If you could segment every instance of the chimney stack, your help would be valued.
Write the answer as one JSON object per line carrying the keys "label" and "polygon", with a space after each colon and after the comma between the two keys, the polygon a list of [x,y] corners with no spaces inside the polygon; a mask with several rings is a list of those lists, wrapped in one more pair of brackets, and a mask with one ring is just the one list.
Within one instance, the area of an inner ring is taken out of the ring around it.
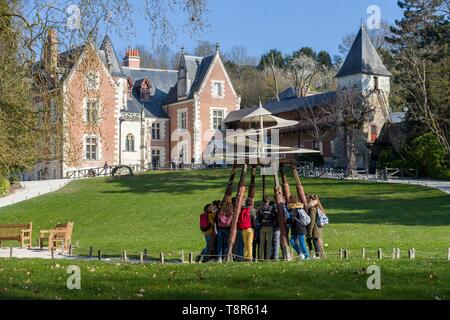
{"label": "chimney stack", "polygon": [[57,31],[54,29],[50,29],[48,32],[47,40],[44,47],[44,64],[45,70],[53,76],[57,76],[56,75],[58,64],[58,46]]}
{"label": "chimney stack", "polygon": [[126,51],[126,53],[123,61],[123,65],[126,67],[132,68],[135,69],[139,69],[140,67],[140,57],[139,50],[135,49],[130,49],[129,47]]}

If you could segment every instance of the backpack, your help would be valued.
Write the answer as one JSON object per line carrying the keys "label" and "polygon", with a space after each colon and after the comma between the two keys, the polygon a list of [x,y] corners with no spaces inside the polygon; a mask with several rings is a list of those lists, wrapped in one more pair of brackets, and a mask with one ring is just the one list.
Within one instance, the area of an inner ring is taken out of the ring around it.
{"label": "backpack", "polygon": [[209,221],[208,217],[208,213],[205,212],[200,215],[200,229],[202,232],[206,232],[207,231],[212,227],[210,222]]}
{"label": "backpack", "polygon": [[273,208],[270,206],[264,206],[260,208],[260,217],[261,225],[267,227],[272,227],[274,224],[274,219]]}
{"label": "backpack", "polygon": [[220,211],[217,218],[217,226],[220,228],[229,228],[231,225],[233,217],[233,214],[229,214],[227,217],[227,212],[223,210],[220,210]]}
{"label": "backpack", "polygon": [[295,215],[294,213],[294,220],[299,223],[304,227],[308,226],[311,222],[311,219],[304,209],[295,209],[296,213]]}
{"label": "backpack", "polygon": [[318,227],[323,227],[325,225],[329,224],[329,220],[328,218],[323,211],[319,208],[318,207],[316,221]]}

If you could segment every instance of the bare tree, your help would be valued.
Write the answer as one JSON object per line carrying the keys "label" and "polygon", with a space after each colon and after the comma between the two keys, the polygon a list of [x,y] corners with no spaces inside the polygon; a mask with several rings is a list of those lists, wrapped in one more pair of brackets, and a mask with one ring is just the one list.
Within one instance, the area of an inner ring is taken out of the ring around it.
{"label": "bare tree", "polygon": [[293,83],[294,88],[298,97],[305,97],[311,88],[311,84],[315,76],[318,74],[321,67],[319,63],[313,58],[302,53],[294,58],[290,60],[287,66],[288,73],[291,75]]}
{"label": "bare tree", "polygon": [[279,94],[279,79],[283,70],[277,67],[275,62],[275,58],[273,52],[272,52],[268,55],[267,60],[268,60],[264,70],[266,77],[266,83],[273,93],[273,94],[277,101],[280,101]]}
{"label": "bare tree", "polygon": [[215,53],[216,48],[216,44],[213,43],[208,41],[200,41],[196,47],[194,49],[194,55],[202,57],[212,55]]}
{"label": "bare tree", "polygon": [[229,61],[238,66],[256,66],[257,64],[257,59],[254,57],[249,56],[248,53],[247,49],[245,46],[237,45],[239,46],[234,46],[232,47],[226,52],[225,57],[226,60]]}
{"label": "bare tree", "polygon": [[[406,106],[409,116],[414,120],[425,125],[438,139],[446,151],[450,153],[450,145],[445,130],[442,128],[449,123],[449,119],[441,118],[440,115],[444,112],[439,112],[438,108],[448,108],[448,100],[446,105],[438,106],[433,105],[432,98],[432,89],[430,84],[436,80],[446,78],[443,73],[447,72],[448,77],[448,62],[450,59],[447,58],[443,65],[434,65],[425,59],[426,54],[422,48],[409,47],[404,49],[400,55],[396,56],[397,63],[402,65],[402,76],[397,78],[398,82],[396,88],[398,94],[406,96],[410,98],[409,102]],[[445,83],[434,83],[435,89],[440,86],[445,87]]]}
{"label": "bare tree", "polygon": [[[368,34],[374,46],[377,50],[382,49],[389,49],[390,44],[386,41],[386,37],[391,35],[389,22],[385,21],[381,21],[380,29],[369,29]],[[341,55],[346,56],[350,50],[351,47],[357,35],[356,33],[351,33],[345,35],[342,39],[342,41],[338,48]]]}
{"label": "bare tree", "polygon": [[371,103],[371,97],[373,93],[362,93],[356,89],[346,89],[338,92],[336,99],[332,107],[324,108],[322,109],[328,118],[330,124],[334,125],[342,138],[345,150],[345,159],[347,174],[353,177],[356,173],[357,168],[356,157],[356,141],[358,135],[362,135],[365,127],[375,115],[376,109],[376,104]]}

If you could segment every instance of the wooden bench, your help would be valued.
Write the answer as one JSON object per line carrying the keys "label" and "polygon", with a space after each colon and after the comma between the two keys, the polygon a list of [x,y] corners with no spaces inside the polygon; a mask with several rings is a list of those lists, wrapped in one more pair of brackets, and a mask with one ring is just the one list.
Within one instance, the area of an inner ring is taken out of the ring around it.
{"label": "wooden bench", "polygon": [[44,246],[44,242],[48,242],[48,249],[51,250],[55,247],[63,246],[63,251],[68,251],[70,246],[73,228],[74,223],[70,221],[63,224],[57,224],[55,228],[50,230],[40,230],[39,243],[41,250]]}
{"label": "wooden bench", "polygon": [[19,241],[21,248],[27,245],[30,249],[32,245],[32,221],[28,224],[0,224],[0,247],[2,242],[8,240],[15,241]]}

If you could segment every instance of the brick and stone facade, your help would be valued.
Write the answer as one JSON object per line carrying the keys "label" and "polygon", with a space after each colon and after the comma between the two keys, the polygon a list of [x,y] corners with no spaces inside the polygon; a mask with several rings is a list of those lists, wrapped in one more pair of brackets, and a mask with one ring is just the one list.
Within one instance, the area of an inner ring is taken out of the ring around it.
{"label": "brick and stone facade", "polygon": [[[219,131],[223,121],[230,112],[240,108],[240,98],[236,93],[226,71],[218,50],[213,55],[205,57],[194,57],[182,53],[178,70],[165,70],[141,68],[139,50],[128,49],[123,60],[119,61],[112,43],[107,35],[98,49],[91,44],[58,54],[57,36],[55,31],[51,31],[45,46],[41,75],[49,80],[58,99],[60,113],[59,124],[61,130],[52,133],[61,140],[61,155],[51,157],[37,164],[35,170],[28,175],[28,179],[55,179],[65,177],[69,171],[104,167],[105,163],[109,165],[139,165],[146,168],[156,165],[161,168],[180,164],[203,163],[203,154],[215,132]],[[49,107],[37,89],[36,106]],[[184,129],[180,128],[182,121]]]}

